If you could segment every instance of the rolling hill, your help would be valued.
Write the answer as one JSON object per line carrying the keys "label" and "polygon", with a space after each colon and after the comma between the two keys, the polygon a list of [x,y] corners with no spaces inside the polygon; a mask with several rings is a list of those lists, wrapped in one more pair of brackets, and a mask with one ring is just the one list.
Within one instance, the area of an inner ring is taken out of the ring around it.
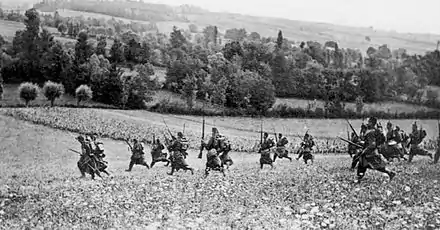
{"label": "rolling hill", "polygon": [[[65,12],[65,16],[83,15],[87,17],[88,13],[82,12],[96,13],[92,16],[101,17],[119,16],[120,15],[106,13],[113,7],[125,7],[125,11],[131,11],[129,19],[139,19],[144,18],[144,13],[149,15],[149,20],[138,20],[136,21],[154,22],[158,25],[160,32],[169,33],[174,25],[187,30],[190,24],[198,25],[199,31],[206,26],[211,25],[216,25],[221,33],[230,28],[245,28],[248,33],[255,31],[266,37],[270,36],[275,37],[278,31],[282,29],[284,37],[297,42],[303,41],[314,40],[318,41],[322,43],[331,40],[339,42],[341,47],[359,49],[365,52],[368,47],[372,46],[376,47],[380,45],[387,44],[391,49],[404,48],[410,53],[423,53],[435,49],[438,40],[440,40],[440,35],[401,33],[390,31],[376,30],[371,28],[343,26],[331,24],[290,20],[279,18],[260,17],[230,13],[226,13],[212,12],[192,6],[184,5],[177,7],[160,4],[132,2],[119,3],[113,2],[97,2],[89,1],[86,3],[81,3],[81,7],[75,6],[70,6],[70,10]],[[80,8],[85,10],[74,12],[73,8],[78,9]],[[64,7],[69,10],[69,5]]]}

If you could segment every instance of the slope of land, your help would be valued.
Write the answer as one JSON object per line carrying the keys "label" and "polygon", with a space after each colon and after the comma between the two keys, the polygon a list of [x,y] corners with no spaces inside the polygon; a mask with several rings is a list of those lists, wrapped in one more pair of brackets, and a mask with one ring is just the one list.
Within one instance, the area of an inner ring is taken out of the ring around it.
{"label": "slope of land", "polygon": [[130,173],[124,171],[128,165],[130,155],[124,143],[103,139],[111,176],[93,181],[79,178],[76,162],[79,156],[67,149],[80,150],[74,134],[31,124],[0,115],[0,219],[0,229],[46,229],[107,229],[111,228],[150,229],[164,228],[181,229],[229,229],[242,228],[295,229],[301,228],[356,229],[380,228],[393,229],[411,228],[418,229],[435,229],[440,227],[440,199],[438,177],[439,165],[429,164],[427,158],[416,158],[413,164],[398,163],[388,166],[399,173],[393,181],[389,182],[387,177],[377,172],[368,171],[364,182],[360,185],[352,183],[355,173],[349,171],[350,158],[346,156],[317,156],[314,164],[306,166],[302,161],[277,160],[274,170],[267,168],[259,170],[258,155],[231,153],[235,163],[225,177],[214,171],[207,179],[202,178],[205,160],[198,160],[195,151],[189,151],[188,163],[196,169],[194,175],[180,171],[173,176],[165,175],[171,169],[160,163],[150,170],[136,165]]}
{"label": "slope of land", "polygon": [[[392,49],[404,48],[410,53],[421,53],[434,50],[439,39],[440,41],[440,35],[429,34],[401,33],[390,31],[376,30],[371,28],[343,26],[331,24],[290,20],[278,18],[258,17],[254,16],[226,13],[210,12],[206,10],[188,10],[187,6],[175,7],[168,7],[162,4],[142,3],[132,3],[128,2],[123,5],[128,9],[132,10],[139,6],[143,6],[142,12],[146,14],[150,13],[159,17],[145,22],[154,22],[158,25],[160,32],[169,33],[174,25],[184,29],[188,29],[188,25],[193,24],[198,25],[200,32],[203,27],[210,25],[217,25],[222,34],[228,29],[235,28],[245,28],[248,33],[253,32],[257,32],[266,37],[275,37],[279,30],[282,30],[284,37],[297,42],[315,40],[323,43],[327,41],[337,41],[341,47],[359,49],[364,52],[371,46],[376,47],[386,44]],[[79,11],[67,10],[60,15],[73,16],[87,15],[93,17],[99,17],[110,18],[111,15],[100,14],[101,10],[94,8],[93,4],[87,8],[87,13]],[[117,3],[107,2],[102,4],[111,7]],[[163,20],[160,15],[166,15],[169,17]],[[152,9],[148,9],[151,5]],[[135,20],[139,22],[143,20]]]}

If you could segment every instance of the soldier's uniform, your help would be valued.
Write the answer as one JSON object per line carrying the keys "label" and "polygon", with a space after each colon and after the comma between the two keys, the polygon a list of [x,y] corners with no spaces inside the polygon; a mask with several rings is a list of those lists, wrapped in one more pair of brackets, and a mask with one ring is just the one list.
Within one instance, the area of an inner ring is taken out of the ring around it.
{"label": "soldier's uniform", "polygon": [[434,162],[432,163],[437,164],[440,158],[440,147],[439,149],[440,145],[440,137],[438,137],[437,142],[437,148],[434,158]]}
{"label": "soldier's uniform", "polygon": [[185,159],[187,154],[186,151],[189,147],[189,143],[187,139],[183,136],[183,133],[179,132],[177,137],[174,141],[169,148],[171,153],[171,158],[170,156],[171,161],[171,165],[172,169],[170,173],[168,173],[169,175],[173,174],[175,170],[183,169],[186,170],[190,170],[192,174],[194,174],[193,170],[188,164]]}
{"label": "soldier's uniform", "polygon": [[[311,160],[313,164],[313,156],[311,152],[312,151],[312,147],[315,146],[315,143],[313,139],[309,134],[305,134],[303,141],[301,144],[301,147],[299,155],[297,159],[298,161],[302,156],[304,161],[307,164],[308,161]],[[302,148],[302,152],[301,150]]]}
{"label": "soldier's uniform", "polygon": [[413,125],[413,130],[409,137],[410,137],[410,146],[409,157],[408,162],[411,162],[414,156],[418,155],[425,156],[429,156],[432,160],[432,154],[427,151],[420,146],[421,143],[426,136],[426,131],[424,130],[419,130],[417,129],[417,125],[415,122]]}
{"label": "soldier's uniform", "polygon": [[[89,171],[90,170],[95,171],[97,168],[95,157],[93,153],[92,145],[89,139],[82,136],[79,136],[75,139],[80,142],[81,146],[82,155],[77,163],[77,165],[81,173],[81,177],[85,177],[85,173],[88,169],[86,168],[90,167]],[[92,173],[92,178],[94,177]]]}
{"label": "soldier's uniform", "polygon": [[212,135],[205,147],[208,151],[215,149],[222,163],[222,164],[226,164],[229,166],[233,164],[232,158],[228,154],[230,150],[230,144],[226,137],[221,135],[217,129],[217,128],[213,127],[212,130]]}
{"label": "soldier's uniform", "polygon": [[167,154],[166,152],[162,152],[165,148],[165,146],[161,143],[159,139],[158,139],[153,142],[153,146],[151,152],[152,157],[152,161],[150,167],[151,169],[155,163],[160,162],[167,162],[167,166],[170,162],[170,161],[171,160],[167,159]]}
{"label": "soldier's uniform", "polygon": [[278,142],[276,144],[276,152],[275,150],[274,157],[273,161],[274,163],[277,157],[281,159],[282,158],[286,158],[292,161],[292,158],[288,156],[288,151],[286,147],[286,146],[288,143],[288,141],[286,137],[283,137],[281,133],[280,133],[278,138]]}
{"label": "soldier's uniform", "polygon": [[391,180],[395,176],[394,172],[389,171],[385,168],[386,164],[382,159],[378,153],[377,144],[381,136],[380,130],[375,127],[377,122],[376,118],[370,118],[367,127],[364,137],[365,142],[364,149],[361,154],[360,157],[357,172],[357,177],[359,182],[364,177],[366,172],[368,168],[376,170],[382,172],[387,173]]}
{"label": "soldier's uniform", "polygon": [[129,167],[126,171],[130,172],[132,169],[135,164],[146,166],[149,170],[149,167],[147,163],[145,162],[143,148],[142,144],[135,139],[132,141],[134,142],[133,146],[131,159],[130,162]]}
{"label": "soldier's uniform", "polygon": [[268,133],[264,133],[264,138],[259,151],[261,153],[260,162],[260,168],[262,169],[264,164],[272,165],[271,166],[273,169],[273,162],[270,156],[270,149],[275,146],[275,144],[273,140],[274,139],[268,138]]}
{"label": "soldier's uniform", "polygon": [[404,158],[404,153],[402,148],[401,147],[401,137],[399,133],[395,128],[394,130],[392,125],[389,121],[387,124],[386,143],[386,145],[381,148],[380,151],[387,159],[393,158],[393,157],[397,156]]}

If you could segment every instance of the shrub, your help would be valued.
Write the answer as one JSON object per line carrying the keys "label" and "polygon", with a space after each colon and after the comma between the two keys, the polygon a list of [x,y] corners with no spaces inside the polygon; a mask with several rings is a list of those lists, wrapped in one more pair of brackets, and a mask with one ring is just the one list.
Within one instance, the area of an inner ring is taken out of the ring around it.
{"label": "shrub", "polygon": [[51,102],[51,107],[53,107],[55,99],[60,98],[64,93],[64,87],[62,84],[56,83],[49,81],[48,81],[44,84],[43,89],[43,93],[46,98]]}
{"label": "shrub", "polygon": [[19,91],[19,96],[23,101],[24,99],[26,107],[30,104],[29,103],[37,98],[39,93],[39,89],[38,85],[29,82],[25,82],[25,83],[20,84],[18,91]]}
{"label": "shrub", "polygon": [[91,100],[93,96],[93,93],[90,87],[86,85],[81,85],[76,89],[75,94],[75,95],[77,99],[77,106],[81,105],[80,104],[80,102]]}

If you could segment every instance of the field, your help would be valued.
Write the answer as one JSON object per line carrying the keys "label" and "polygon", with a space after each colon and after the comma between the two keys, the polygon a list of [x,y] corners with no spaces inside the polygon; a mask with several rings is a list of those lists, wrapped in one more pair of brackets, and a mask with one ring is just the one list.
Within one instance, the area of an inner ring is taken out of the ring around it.
{"label": "field", "polygon": [[[18,89],[18,85],[7,84],[9,85],[4,85],[4,89],[2,100],[0,100],[0,107],[10,107],[23,106],[26,104],[19,97]],[[55,105],[77,105],[77,99],[72,96],[68,95],[64,95],[60,99],[55,100]],[[34,101],[30,102],[29,106],[50,106],[50,100],[49,102],[40,91],[38,98]],[[91,101],[87,102],[81,102],[81,105],[88,106],[111,107],[101,103],[98,103]]]}
{"label": "field", "polygon": [[[388,166],[399,174],[391,183],[387,177],[377,172],[369,171],[363,184],[353,184],[355,174],[347,169],[350,163],[349,156],[317,155],[315,164],[306,166],[302,161],[277,160],[273,171],[269,167],[262,170],[258,168],[258,154],[231,152],[234,164],[225,177],[213,171],[206,180],[202,177],[206,159],[198,160],[196,151],[191,151],[187,162],[196,169],[194,175],[179,171],[173,177],[165,174],[171,169],[160,164],[149,170],[136,165],[130,173],[124,171],[128,166],[130,155],[124,143],[108,139],[103,139],[111,176],[95,180],[81,179],[75,163],[79,157],[68,149],[79,150],[79,144],[74,140],[75,134],[17,120],[11,117],[0,115],[0,158],[0,229],[55,229],[223,229],[416,229],[435,229],[440,227],[440,188],[438,178],[439,165],[430,165],[428,158],[417,157],[412,164],[396,163]],[[171,127],[176,127],[178,118],[165,117]],[[156,119],[152,113],[144,120]],[[77,124],[86,128],[90,124]],[[146,161],[151,162],[148,153]],[[135,116],[129,122],[135,122]]]}
{"label": "field", "polygon": [[17,22],[12,21],[0,20],[0,35],[1,35],[7,40],[12,41],[13,37],[14,37],[17,30],[23,29],[25,28],[23,23]]}
{"label": "field", "polygon": [[[440,35],[399,33],[391,31],[376,30],[369,28],[360,28],[321,23],[288,20],[286,19],[258,17],[227,13],[217,13],[206,11],[202,13],[198,12],[194,14],[189,13],[179,14],[190,20],[190,22],[172,21],[159,21],[155,22],[162,33],[171,33],[173,25],[183,29],[188,29],[189,24],[194,24],[198,26],[200,31],[206,26],[211,25],[217,25],[222,34],[228,29],[233,28],[245,28],[248,33],[253,32],[257,32],[266,37],[270,36],[275,37],[279,30],[282,30],[284,37],[296,41],[307,41],[312,40],[324,43],[329,40],[338,41],[341,47],[348,48],[359,49],[365,53],[369,46],[377,47],[386,43],[392,49],[403,48],[412,53],[423,54],[427,51],[431,51],[435,49],[437,41],[440,40]],[[60,11],[61,16],[81,16],[111,19],[112,17],[108,15],[68,10]],[[115,17],[126,22],[132,21],[143,22],[142,21],[119,18]],[[370,37],[371,41],[366,41],[366,36]],[[164,12],[165,15],[171,12]]]}
{"label": "field", "polygon": [[[19,109],[1,109],[0,113],[20,119],[69,131],[85,133],[96,132],[103,136],[118,140],[122,140],[135,137],[140,139],[144,138],[151,140],[154,133],[158,138],[168,134],[163,119],[173,134],[183,130],[185,124],[185,135],[189,138],[192,147],[197,148],[200,143],[202,123],[202,117],[190,116],[166,115],[144,111],[108,110],[64,108],[21,108]],[[342,141],[338,140],[336,136],[346,137],[348,125],[344,119],[325,120],[311,119],[287,119],[263,118],[264,131],[271,133],[280,132],[287,136],[290,141],[290,149],[295,150],[300,141],[298,137],[303,135],[308,130],[316,139],[322,150],[347,147]],[[212,127],[217,127],[221,133],[229,138],[235,151],[245,151],[250,152],[254,151],[259,140],[261,120],[252,118],[206,117],[205,137],[209,135]],[[434,140],[438,135],[437,121],[429,120],[416,121],[427,131],[427,146],[432,145],[430,140]],[[408,132],[411,130],[412,120],[397,120],[392,122]],[[359,131],[361,120],[351,120],[352,125]],[[386,125],[387,121],[381,120],[381,124]]]}

